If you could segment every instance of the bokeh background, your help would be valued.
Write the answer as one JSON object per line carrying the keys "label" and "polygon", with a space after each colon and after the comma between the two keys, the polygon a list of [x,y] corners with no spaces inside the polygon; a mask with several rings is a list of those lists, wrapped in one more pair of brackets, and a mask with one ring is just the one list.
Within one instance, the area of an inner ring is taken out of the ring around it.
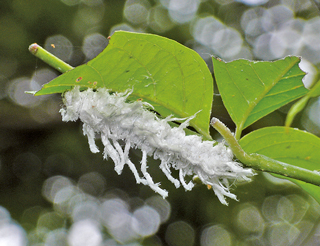
{"label": "bokeh background", "polygon": [[[320,63],[320,17],[318,0],[117,0],[1,0],[0,5],[0,246],[22,246],[27,245],[48,246],[167,245],[171,246],[214,245],[320,245],[320,206],[314,199],[290,182],[260,173],[249,183],[234,185],[234,190],[240,202],[229,200],[229,206],[221,205],[212,191],[201,184],[190,192],[174,188],[158,169],[159,163],[149,160],[149,171],[169,192],[168,200],[164,200],[147,187],[136,184],[133,176],[127,168],[119,177],[114,170],[112,161],[103,160],[101,154],[91,154],[79,123],[63,123],[58,112],[62,104],[60,95],[34,97],[24,91],[40,89],[43,84],[58,76],[58,72],[27,52],[30,44],[36,42],[73,66],[78,66],[93,58],[108,45],[107,37],[117,30],[154,33],[173,39],[197,51],[210,66],[211,54],[227,61],[240,58],[260,60],[274,60],[289,55],[297,55],[302,57],[301,67],[309,74],[303,79],[307,88],[317,80]],[[320,98],[313,98],[294,122],[294,126],[320,136]],[[249,127],[246,132],[269,125],[283,125],[289,106],[285,106]],[[213,105],[213,115],[219,118],[230,126],[234,128],[217,92]],[[142,153],[131,151],[132,160],[138,164]]]}

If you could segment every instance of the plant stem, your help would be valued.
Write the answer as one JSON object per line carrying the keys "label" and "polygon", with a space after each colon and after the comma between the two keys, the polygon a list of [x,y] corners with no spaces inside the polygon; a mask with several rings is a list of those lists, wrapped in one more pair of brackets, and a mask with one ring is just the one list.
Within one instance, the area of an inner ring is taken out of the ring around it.
{"label": "plant stem", "polygon": [[40,46],[38,44],[34,43],[29,46],[29,50],[31,53],[45,62],[49,65],[62,73],[64,73],[74,68],[49,52],[44,49]]}
{"label": "plant stem", "polygon": [[241,126],[237,126],[236,129],[235,136],[236,140],[239,140],[241,138],[242,130],[242,124]]}
{"label": "plant stem", "polygon": [[298,101],[294,103],[288,112],[287,115],[285,122],[285,126],[288,127],[290,127],[296,115],[301,111],[302,111],[308,102],[309,98],[310,100],[310,95],[309,93],[303,97]]}
{"label": "plant stem", "polygon": [[211,124],[223,137],[226,140],[234,154],[243,164],[256,170],[268,172],[300,180],[302,181],[320,186],[320,173],[318,172],[302,168],[282,162],[275,160],[260,154],[255,153],[251,154],[247,154],[242,148],[228,127],[224,125],[221,121],[216,118],[212,118]]}

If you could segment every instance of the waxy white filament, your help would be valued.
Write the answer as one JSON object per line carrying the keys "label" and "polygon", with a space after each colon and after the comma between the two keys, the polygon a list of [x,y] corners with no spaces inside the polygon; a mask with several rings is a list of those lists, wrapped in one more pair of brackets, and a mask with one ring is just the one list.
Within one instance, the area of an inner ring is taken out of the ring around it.
{"label": "waxy white filament", "polygon": [[[181,185],[187,190],[191,190],[194,185],[192,181],[186,183],[185,176],[197,177],[205,184],[211,186],[221,203],[226,204],[225,196],[236,199],[235,195],[229,191],[229,180],[248,180],[253,174],[251,169],[244,168],[238,163],[234,161],[232,151],[223,144],[212,141],[202,141],[201,136],[191,135],[186,136],[184,129],[194,116],[189,118],[178,127],[171,127],[168,122],[178,119],[169,117],[161,119],[147,109],[153,106],[140,101],[130,103],[126,102],[131,92],[109,94],[107,89],[101,88],[96,91],[90,89],[80,92],[79,86],[64,94],[64,107],[60,110],[63,121],[75,121],[79,118],[83,123],[83,132],[88,138],[90,149],[93,153],[99,152],[95,142],[96,134],[100,134],[104,149],[104,159],[111,158],[115,164],[115,171],[120,175],[126,163],[135,176],[137,182],[147,185],[165,198],[169,193],[165,190],[160,188],[158,184],[154,183],[152,178],[147,171],[147,155],[161,161],[160,168],[166,176],[177,188]],[[141,166],[140,170],[144,177],[140,177],[135,164],[129,159],[129,152],[130,148],[139,148],[142,152]],[[171,168],[179,170],[179,179],[171,176]]]}

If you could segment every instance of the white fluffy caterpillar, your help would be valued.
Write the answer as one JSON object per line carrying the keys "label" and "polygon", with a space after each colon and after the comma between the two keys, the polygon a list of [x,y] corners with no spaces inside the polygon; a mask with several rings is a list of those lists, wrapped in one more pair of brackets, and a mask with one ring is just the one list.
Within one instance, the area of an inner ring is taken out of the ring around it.
{"label": "white fluffy caterpillar", "polygon": [[[194,185],[192,181],[185,183],[185,175],[196,176],[205,184],[211,186],[221,203],[226,204],[225,196],[236,199],[235,195],[229,191],[229,180],[248,180],[253,174],[252,169],[244,168],[238,163],[234,161],[232,151],[223,144],[212,141],[202,141],[201,137],[194,135],[186,135],[184,129],[193,117],[189,118],[178,127],[171,128],[168,122],[178,119],[169,117],[161,119],[145,108],[153,106],[140,101],[129,103],[125,102],[131,92],[109,94],[107,89],[101,88],[96,91],[90,89],[80,92],[78,86],[64,94],[64,101],[65,107],[60,110],[63,121],[75,121],[79,118],[83,123],[83,133],[87,135],[90,149],[94,153],[99,152],[95,142],[95,135],[100,133],[104,149],[104,158],[110,157],[115,162],[115,169],[118,174],[122,172],[124,165],[127,164],[135,176],[137,183],[141,183],[149,186],[165,198],[169,193],[154,183],[152,178],[147,171],[147,155],[161,161],[160,168],[170,181],[178,188],[181,184],[187,190],[191,190]],[[140,177],[135,165],[130,161],[129,154],[130,148],[138,148],[142,151],[141,170],[144,177]],[[174,178],[171,174],[171,167],[179,171],[179,179]],[[120,140],[124,142],[124,147],[119,144]]]}

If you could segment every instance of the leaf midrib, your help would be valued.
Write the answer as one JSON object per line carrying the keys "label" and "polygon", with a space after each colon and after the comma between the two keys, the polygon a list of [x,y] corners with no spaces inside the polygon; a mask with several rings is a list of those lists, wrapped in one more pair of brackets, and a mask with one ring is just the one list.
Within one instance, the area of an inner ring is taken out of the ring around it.
{"label": "leaf midrib", "polygon": [[[183,94],[183,109],[179,111],[172,107],[169,107],[169,105],[165,105],[163,101],[153,100],[157,97],[155,95],[154,98],[153,98],[137,93],[133,91],[132,95],[143,98],[151,102],[153,102],[161,106],[162,107],[167,109],[179,116],[183,118],[191,116],[186,114],[184,115],[180,114],[185,111],[186,105],[185,103],[186,99],[185,90],[182,90]],[[175,60],[178,65],[180,73],[182,77],[182,87],[185,88],[185,81],[186,77],[177,59],[176,55],[175,55],[167,50],[165,50],[160,46],[157,44],[153,43],[148,40],[142,40],[149,43],[152,45],[155,45],[161,50],[171,55]],[[144,68],[150,77],[152,77],[152,81],[155,83],[154,77],[152,76],[150,72],[136,57],[136,56],[130,53],[126,50],[120,47],[114,45],[114,43],[109,43],[109,45],[113,46],[113,47],[123,51],[123,52],[132,56],[136,61],[138,63]],[[196,124],[194,124],[191,120],[190,125],[192,126],[201,134],[205,136],[205,137],[209,139],[212,137],[205,131],[207,130],[203,129]],[[154,84],[154,94],[155,92],[155,87],[156,85]],[[204,74],[202,70],[201,69],[201,73]],[[99,76],[102,77],[100,73],[99,72]],[[130,41],[127,37],[128,42]],[[103,78],[102,81],[104,82]]]}
{"label": "leaf midrib", "polygon": [[[159,49],[171,55],[175,60],[178,65],[180,73],[182,77],[182,85],[184,89],[185,87],[185,77],[182,69],[175,55],[167,50],[163,49],[162,47],[157,44],[144,39],[137,39],[135,40],[140,40],[146,42],[147,42],[152,45],[156,45]],[[111,42],[108,44],[130,55],[145,69],[148,74],[152,79],[153,83],[155,83],[155,82],[153,75],[152,76],[150,72],[136,57],[128,51],[120,47],[116,46],[115,46],[113,42]],[[185,110],[186,105],[185,103],[186,99],[185,90],[183,90],[183,110]],[[156,84],[154,84],[153,88],[154,92],[154,97],[156,97]],[[127,38],[127,44],[131,40]]]}
{"label": "leaf midrib", "polygon": [[[264,92],[257,96],[256,100],[254,100],[248,104],[248,108],[247,109],[243,115],[242,120],[237,124],[237,128],[239,128],[239,130],[242,130],[250,114],[253,110],[258,104],[273,87],[281,80],[284,76],[297,62],[298,61],[292,61],[287,67],[287,69],[282,70],[282,71],[279,75],[270,86],[265,86]],[[262,82],[255,69],[252,65],[251,63],[250,65],[257,76],[261,82]]]}

